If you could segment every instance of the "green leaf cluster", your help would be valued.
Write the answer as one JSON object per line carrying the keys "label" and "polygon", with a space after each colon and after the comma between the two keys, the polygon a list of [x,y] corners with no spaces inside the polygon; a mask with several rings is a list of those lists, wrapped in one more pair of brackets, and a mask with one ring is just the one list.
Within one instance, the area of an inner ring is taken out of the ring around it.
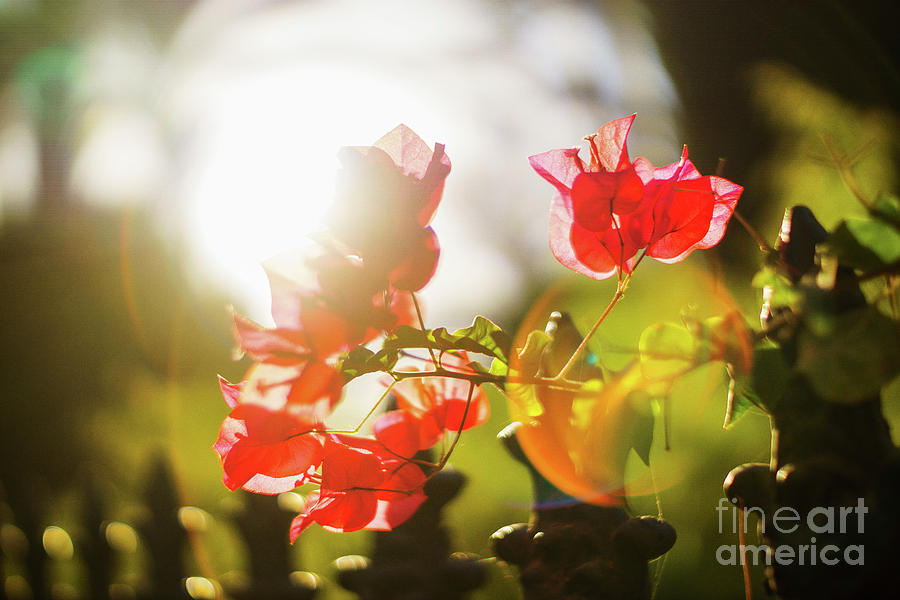
{"label": "green leaf cluster", "polygon": [[395,366],[402,350],[423,348],[440,352],[464,351],[494,358],[494,364],[489,371],[476,362],[470,363],[471,367],[479,372],[505,375],[509,360],[508,355],[511,345],[511,337],[498,326],[485,317],[476,316],[471,326],[451,332],[443,327],[435,329],[423,330],[404,325],[399,326],[383,340],[381,349],[377,351],[364,347],[359,347],[345,354],[339,364],[339,369],[347,381],[368,373],[383,371],[388,372]]}

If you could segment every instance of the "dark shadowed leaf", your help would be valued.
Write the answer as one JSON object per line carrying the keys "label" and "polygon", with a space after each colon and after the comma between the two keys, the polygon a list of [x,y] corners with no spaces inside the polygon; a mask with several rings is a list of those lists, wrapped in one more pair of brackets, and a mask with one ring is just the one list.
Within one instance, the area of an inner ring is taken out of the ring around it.
{"label": "dark shadowed leaf", "polygon": [[338,369],[347,381],[368,373],[390,370],[396,363],[398,359],[398,351],[393,349],[384,349],[376,353],[365,347],[357,347],[343,356],[339,364]]}
{"label": "dark shadowed leaf", "polygon": [[896,227],[900,227],[900,198],[892,194],[880,192],[873,203],[872,209],[872,213],[879,218],[891,223]]}
{"label": "dark shadowed leaf", "polygon": [[821,322],[823,326],[814,332],[807,328],[803,329],[798,336],[798,348],[797,369],[806,375],[816,392],[829,401],[847,403],[865,400],[877,394],[882,387],[900,372],[900,339],[896,323],[873,308],[866,308],[836,315],[831,319]]}
{"label": "dark shadowed leaf", "polygon": [[837,257],[840,264],[862,270],[875,269],[900,260],[900,231],[887,222],[876,219],[862,218],[846,218],[829,237],[826,243],[827,252]]}

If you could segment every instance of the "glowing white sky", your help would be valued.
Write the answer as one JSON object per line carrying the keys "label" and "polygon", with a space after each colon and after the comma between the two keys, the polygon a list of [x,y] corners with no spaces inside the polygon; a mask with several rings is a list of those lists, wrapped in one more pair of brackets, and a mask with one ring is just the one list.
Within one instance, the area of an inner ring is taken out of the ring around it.
{"label": "glowing white sky", "polygon": [[[175,194],[189,210],[185,226],[195,240],[202,264],[213,270],[262,319],[267,285],[257,264],[271,255],[298,245],[303,235],[313,230],[333,192],[339,146],[369,144],[402,121],[431,143],[444,141],[454,166],[434,225],[443,245],[439,273],[423,293],[432,321],[463,326],[474,313],[513,308],[527,276],[560,273],[546,246],[546,218],[551,189],[529,171],[526,156],[553,147],[572,145],[607,120],[635,110],[653,110],[642,131],[667,132],[672,93],[647,36],[634,22],[617,23],[618,39],[599,17],[574,4],[534,7],[524,3],[514,11],[472,1],[263,3],[203,2],[185,23],[169,58],[169,115],[185,139]],[[597,97],[592,103],[566,92],[571,88],[591,88]]]}
{"label": "glowing white sky", "polygon": [[[71,178],[79,198],[92,203],[150,202],[172,234],[185,236],[193,252],[192,267],[201,286],[211,281],[253,317],[266,321],[268,293],[260,262],[304,243],[333,194],[339,146],[369,144],[402,121],[430,143],[443,142],[454,165],[434,225],[443,246],[438,275],[423,292],[430,325],[465,326],[477,312],[489,316],[513,309],[531,276],[552,279],[564,273],[547,249],[547,215],[552,189],[529,169],[527,156],[552,148],[576,145],[605,121],[638,111],[631,147],[647,157],[667,156],[681,148],[673,131],[673,91],[638,15],[622,11],[602,16],[575,2],[544,3],[417,0],[298,2],[249,0],[208,0],[197,3],[168,48],[155,48],[139,27],[111,21],[90,34],[76,135],[78,151]],[[19,122],[0,123],[0,172],[11,175],[0,188],[0,202],[9,207],[30,193],[28,161],[33,161],[33,144]]]}

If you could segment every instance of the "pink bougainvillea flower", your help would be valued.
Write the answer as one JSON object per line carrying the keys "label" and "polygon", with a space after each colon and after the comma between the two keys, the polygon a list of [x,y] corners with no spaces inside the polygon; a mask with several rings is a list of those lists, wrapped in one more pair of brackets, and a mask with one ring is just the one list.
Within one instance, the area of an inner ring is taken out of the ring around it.
{"label": "pink bougainvillea flower", "polygon": [[433,231],[427,227],[441,199],[445,180],[450,171],[450,163],[442,144],[436,144],[433,151],[406,125],[400,125],[369,147],[344,147],[339,155],[343,168],[339,181],[339,192],[330,221],[330,229],[335,238],[356,252],[373,272],[384,275],[397,290],[414,291],[424,286],[434,274],[439,253],[439,245]]}
{"label": "pink bougainvillea flower", "polygon": [[555,257],[565,266],[595,279],[605,279],[615,274],[617,270],[628,271],[643,239],[634,227],[646,211],[643,205],[643,183],[636,173],[627,153],[627,136],[636,115],[631,115],[606,124],[590,137],[591,160],[587,168],[581,159],[577,148],[552,150],[529,158],[531,166],[558,190],[550,209],[550,246]]}
{"label": "pink bougainvillea flower", "polygon": [[236,406],[222,424],[214,449],[219,455],[223,470],[225,485],[232,490],[240,488],[261,494],[276,494],[288,491],[301,484],[316,470],[323,458],[323,446],[318,436],[312,432],[321,426],[294,416],[286,411],[273,411],[259,405],[241,404]]}
{"label": "pink bougainvillea flower", "polygon": [[632,163],[627,152],[627,137],[636,115],[631,115],[606,124],[589,138],[591,159],[587,168],[581,159],[577,148],[554,150],[530,157],[531,166],[557,189],[550,213],[550,246],[555,257],[565,266],[595,279],[605,279],[617,273],[630,273],[642,248],[651,257],[664,262],[676,262],[683,259],[695,248],[710,248],[721,240],[742,188],[722,178],[701,176],[687,158],[686,148],[680,161],[656,170],[648,161],[639,157]]}
{"label": "pink bougainvillea flower", "polygon": [[715,176],[702,176],[688,158],[686,145],[680,161],[659,169],[654,169],[647,159],[639,158],[635,160],[635,169],[646,183],[645,195],[650,199],[653,207],[653,227],[647,249],[647,255],[662,262],[673,263],[684,259],[695,249],[704,249],[712,247],[719,243],[724,235],[728,221],[733,214],[743,188],[726,179]]}
{"label": "pink bougainvillea flower", "polygon": [[[490,406],[485,392],[477,386],[469,399],[469,382],[462,379],[436,376],[411,379],[400,383],[392,389],[399,409],[384,413],[373,423],[374,436],[391,451],[401,456],[410,457],[420,450],[430,448],[442,438],[445,431],[462,431],[483,423],[489,418]],[[472,371],[466,366],[470,361],[464,351],[457,356],[448,353],[443,356],[442,365],[447,369],[464,373]]]}
{"label": "pink bougainvillea flower", "polygon": [[343,435],[332,435],[326,438],[320,490],[308,494],[305,510],[292,521],[289,538],[293,542],[305,528],[314,522],[331,531],[348,532],[361,529],[388,530],[408,519],[425,499],[421,487],[425,480],[424,473],[414,464],[399,460],[384,452],[384,448],[374,440]]}

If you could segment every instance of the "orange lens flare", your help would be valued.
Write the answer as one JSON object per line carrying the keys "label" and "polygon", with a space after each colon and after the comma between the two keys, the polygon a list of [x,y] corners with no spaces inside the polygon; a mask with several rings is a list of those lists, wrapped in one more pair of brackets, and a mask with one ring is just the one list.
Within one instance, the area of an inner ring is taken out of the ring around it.
{"label": "orange lens flare", "polygon": [[[727,337],[733,341],[727,355],[738,369],[746,369],[752,355],[752,339],[733,299],[706,271],[683,265],[676,275],[660,271],[639,274],[624,301],[610,316],[619,322],[603,324],[592,346],[600,348],[600,356],[589,360],[605,366],[605,362],[616,363],[614,369],[591,367],[594,375],[578,388],[511,381],[506,385],[510,417],[522,424],[516,436],[528,459],[542,475],[563,492],[584,502],[612,506],[623,505],[627,497],[654,494],[679,482],[702,454],[691,442],[691,437],[711,410],[723,411],[726,390],[723,355],[717,351],[720,340],[712,338],[706,364],[693,364],[661,394],[658,380],[649,379],[642,368],[637,341],[643,328],[661,320],[677,321],[685,306],[691,304],[691,313],[703,317],[725,314],[723,331],[735,331]],[[576,283],[553,286],[532,306],[517,335],[510,365],[512,374],[527,378],[535,375],[533,362],[526,366],[519,354],[532,330],[543,330],[551,311],[567,309],[585,291]],[[653,471],[630,454],[641,446],[649,453]],[[603,328],[612,325],[610,341],[605,344]],[[540,373],[544,377],[553,377],[557,373]],[[672,438],[671,448],[667,450],[669,434]]]}

